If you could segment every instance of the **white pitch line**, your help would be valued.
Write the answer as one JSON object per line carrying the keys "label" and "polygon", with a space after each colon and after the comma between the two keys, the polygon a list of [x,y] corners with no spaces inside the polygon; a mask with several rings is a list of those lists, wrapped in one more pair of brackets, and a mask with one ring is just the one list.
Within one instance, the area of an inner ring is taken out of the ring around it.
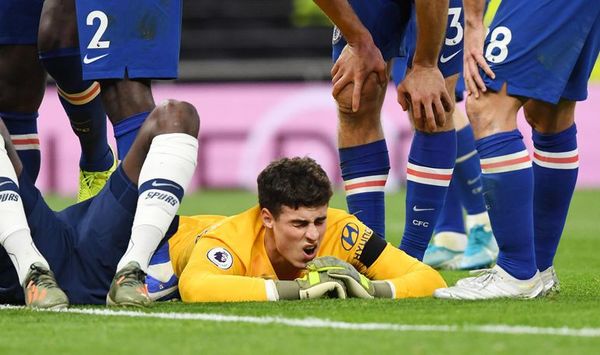
{"label": "white pitch line", "polygon": [[[496,324],[482,325],[420,325],[385,323],[355,323],[316,318],[292,318],[265,316],[261,317],[206,313],[174,313],[130,311],[125,310],[93,309],[70,308],[65,310],[39,310],[39,312],[85,314],[87,315],[120,317],[149,318],[175,320],[191,320],[213,322],[246,323],[253,324],[278,324],[292,327],[311,328],[322,328],[352,330],[374,330],[404,332],[455,332],[459,331],[466,332],[501,334],[528,335],[551,335],[577,337],[600,337],[600,328],[575,328],[563,327],[559,328]],[[0,305],[0,311],[9,310],[26,309],[22,306]]]}

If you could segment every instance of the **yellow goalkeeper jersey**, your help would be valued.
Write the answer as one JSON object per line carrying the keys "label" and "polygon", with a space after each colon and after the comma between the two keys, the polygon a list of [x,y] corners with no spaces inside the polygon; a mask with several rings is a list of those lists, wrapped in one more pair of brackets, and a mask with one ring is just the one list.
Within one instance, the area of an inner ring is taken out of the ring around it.
{"label": "yellow goalkeeper jersey", "polygon": [[[278,279],[265,250],[265,228],[260,217],[260,208],[256,206],[240,214],[230,217],[201,215],[188,217],[180,217],[178,230],[169,240],[169,253],[174,273],[179,279],[179,291],[183,301],[188,302],[259,301],[268,299],[265,279]],[[388,280],[394,284],[396,298],[417,297],[430,296],[436,288],[445,287],[445,282],[437,271],[422,263],[382,240],[354,216],[342,210],[330,208],[327,215],[327,227],[318,251],[318,256],[334,256],[350,263],[366,276],[373,280]]]}

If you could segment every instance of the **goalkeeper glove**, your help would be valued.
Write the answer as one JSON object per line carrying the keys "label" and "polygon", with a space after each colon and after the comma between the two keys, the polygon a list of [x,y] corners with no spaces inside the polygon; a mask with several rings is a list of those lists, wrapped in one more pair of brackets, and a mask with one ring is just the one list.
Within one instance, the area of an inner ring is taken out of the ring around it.
{"label": "goalkeeper glove", "polygon": [[345,283],[341,280],[336,279],[331,277],[325,272],[309,268],[307,273],[303,277],[290,281],[274,281],[279,299],[285,299],[289,300],[296,299],[314,299],[326,297],[345,299],[347,296]]}
{"label": "goalkeeper glove", "polygon": [[394,298],[392,287],[387,281],[372,281],[360,273],[350,264],[337,258],[329,256],[314,259],[309,263],[308,267],[320,270],[325,273],[330,277],[344,282],[347,289],[348,296],[366,299],[371,299],[376,297],[381,298]]}

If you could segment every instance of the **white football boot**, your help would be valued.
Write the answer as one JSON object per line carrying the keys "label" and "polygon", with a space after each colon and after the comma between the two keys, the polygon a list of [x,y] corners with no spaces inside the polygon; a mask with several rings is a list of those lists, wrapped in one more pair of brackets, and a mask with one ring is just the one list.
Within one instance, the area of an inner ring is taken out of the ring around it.
{"label": "white football boot", "polygon": [[437,289],[434,293],[434,298],[468,300],[480,300],[500,298],[534,298],[542,293],[544,286],[538,271],[533,277],[527,280],[520,280],[513,277],[497,265],[490,269],[483,270],[479,276],[471,278],[460,285],[447,288]]}
{"label": "white football boot", "polygon": [[553,266],[549,266],[547,269],[540,272],[540,276],[543,282],[544,288],[542,294],[547,295],[560,292],[560,283]]}

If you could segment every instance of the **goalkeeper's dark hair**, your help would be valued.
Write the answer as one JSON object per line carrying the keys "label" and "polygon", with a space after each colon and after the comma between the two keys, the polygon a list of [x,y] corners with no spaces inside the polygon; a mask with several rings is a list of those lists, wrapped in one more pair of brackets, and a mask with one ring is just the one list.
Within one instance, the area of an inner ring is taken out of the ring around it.
{"label": "goalkeeper's dark hair", "polygon": [[313,159],[306,157],[295,157],[293,158],[284,158],[271,162],[259,175],[257,179],[259,204],[261,208],[267,208],[275,218],[278,218],[281,212],[282,206],[286,206],[290,208],[296,209],[300,207],[318,207],[328,204],[333,193],[330,180],[320,165]]}

